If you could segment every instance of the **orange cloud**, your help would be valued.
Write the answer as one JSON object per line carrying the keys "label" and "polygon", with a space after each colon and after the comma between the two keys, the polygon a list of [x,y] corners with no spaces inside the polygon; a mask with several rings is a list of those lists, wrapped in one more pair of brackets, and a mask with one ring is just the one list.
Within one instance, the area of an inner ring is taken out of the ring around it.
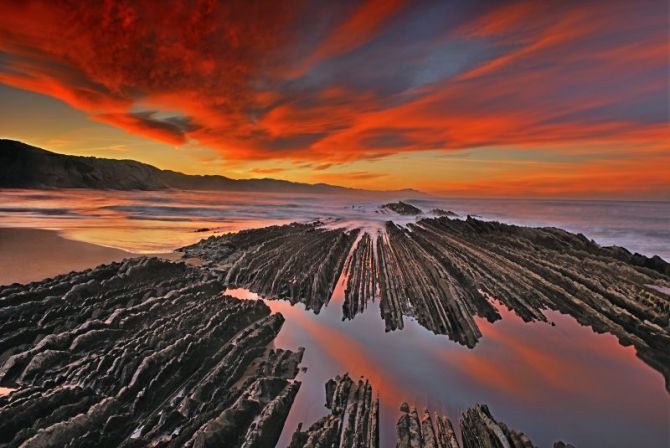
{"label": "orange cloud", "polygon": [[258,174],[271,174],[281,172],[286,170],[282,168],[255,168],[250,170],[252,172]]}
{"label": "orange cloud", "polygon": [[380,26],[398,12],[406,4],[405,0],[372,0],[361,3],[347,19],[330,34],[318,48],[310,60],[312,63],[341,54],[365,43],[379,30]]}
{"label": "orange cloud", "polygon": [[[582,145],[610,145],[613,160],[625,160],[624,143],[640,152],[668,154],[668,52],[666,4],[653,0],[643,8],[624,0],[544,4],[528,0],[461,7],[451,3],[426,5],[395,1],[367,0],[351,8],[330,3],[272,2],[263,5],[242,1],[172,1],[160,9],[149,0],[134,2],[71,3],[58,1],[10,2],[0,3],[0,83],[54,97],[100,121],[138,135],[174,145],[191,143],[212,148],[227,160],[290,160],[312,170],[362,160],[375,160],[399,153],[432,150],[453,151],[484,146],[529,149],[561,146],[566,151],[578,151]],[[379,175],[355,170],[348,175],[350,182]],[[583,180],[560,174],[562,189]],[[598,183],[607,178],[607,164],[598,164]],[[644,175],[626,176],[630,183]]]}

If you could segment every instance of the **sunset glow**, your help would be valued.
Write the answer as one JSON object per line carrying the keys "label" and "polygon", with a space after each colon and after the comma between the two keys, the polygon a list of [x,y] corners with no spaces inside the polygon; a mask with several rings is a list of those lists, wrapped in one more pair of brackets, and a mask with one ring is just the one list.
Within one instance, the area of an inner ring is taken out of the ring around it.
{"label": "sunset glow", "polygon": [[362,2],[173,2],[157,9],[154,2],[79,2],[42,1],[0,2],[0,134],[62,153],[133,159],[193,174],[222,174],[233,178],[266,177],[376,189],[411,188],[450,195],[663,198],[670,194],[670,151],[668,125],[668,7],[666,1],[506,2],[416,2],[373,0]]}

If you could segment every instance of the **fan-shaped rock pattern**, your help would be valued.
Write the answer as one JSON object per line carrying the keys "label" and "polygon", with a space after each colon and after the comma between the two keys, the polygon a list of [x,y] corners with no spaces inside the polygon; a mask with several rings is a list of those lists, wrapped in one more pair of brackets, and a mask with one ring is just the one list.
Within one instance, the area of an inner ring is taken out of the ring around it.
{"label": "fan-shaped rock pattern", "polygon": [[144,257],[25,285],[16,285],[0,288],[0,385],[19,388],[10,394],[0,397],[0,447],[87,446],[193,446],[270,447],[275,445],[300,383],[293,380],[303,353],[270,348],[284,317],[272,313],[261,301],[242,301],[221,295],[223,284],[221,275],[183,264]]}
{"label": "fan-shaped rock pattern", "polygon": [[664,374],[667,386],[670,367],[670,297],[648,285],[670,288],[670,265],[658,257],[647,257],[616,247],[601,247],[583,236],[554,228],[529,228],[473,219],[459,220],[442,217],[422,220],[403,227],[388,221],[382,231],[371,234],[353,230],[320,228],[319,223],[271,227],[211,238],[184,249],[185,255],[199,257],[226,273],[226,284],[246,287],[271,298],[287,298],[317,311],[328,302],[338,278],[344,273],[347,281],[343,309],[344,317],[351,318],[364,310],[369,300],[379,297],[382,317],[388,330],[403,329],[405,317],[413,317],[425,328],[472,348],[482,336],[474,317],[478,316],[493,321],[501,317],[492,303],[493,297],[527,321],[547,321],[542,310],[553,309],[568,314],[599,332],[608,332],[617,336],[622,344],[635,346],[640,358]]}
{"label": "fan-shaped rock pattern", "polygon": [[479,315],[492,321],[500,317],[488,300],[494,297],[525,320],[546,320],[541,310],[549,308],[568,314],[599,332],[608,332],[617,336],[623,345],[635,345],[639,357],[664,374],[667,385],[670,369],[670,298],[648,285],[670,286],[666,262],[640,256],[635,264],[613,254],[614,248],[602,248],[585,237],[554,228],[528,228],[472,219],[458,220],[441,218],[424,220],[403,228],[387,222],[386,232],[378,237],[377,249],[378,253],[383,316],[389,328],[402,328],[402,315],[411,315],[427,328],[469,346],[473,346],[481,335],[473,317]]}

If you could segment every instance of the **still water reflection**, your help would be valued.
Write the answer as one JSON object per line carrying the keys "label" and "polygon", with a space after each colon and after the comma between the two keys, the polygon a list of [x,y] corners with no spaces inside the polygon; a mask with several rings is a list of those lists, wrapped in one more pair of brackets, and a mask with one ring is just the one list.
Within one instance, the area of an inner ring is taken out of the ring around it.
{"label": "still water reflection", "polygon": [[[393,446],[399,405],[403,401],[441,411],[456,421],[462,411],[477,402],[488,404],[495,417],[528,434],[536,445],[551,447],[556,440],[569,441],[579,447],[601,446],[618,447],[631,446],[666,447],[670,436],[668,426],[670,399],[665,390],[662,376],[639,360],[632,347],[621,347],[614,336],[597,334],[568,316],[550,310],[546,316],[557,325],[542,323],[525,323],[514,314],[498,306],[503,319],[493,324],[481,319],[477,322],[484,336],[475,348],[471,350],[450,341],[444,335],[434,335],[407,318],[404,330],[386,333],[376,304],[370,304],[366,312],[351,320],[343,321],[341,308],[345,283],[340,282],[329,305],[318,316],[298,305],[279,300],[265,300],[271,309],[284,315],[286,321],[276,341],[277,347],[288,348],[306,347],[303,364],[308,370],[299,377],[302,384],[278,446],[286,446],[299,421],[309,425],[326,414],[324,384],[328,379],[347,371],[353,377],[364,376],[370,379],[380,396],[381,443],[384,447]],[[258,299],[257,295],[245,289],[228,289],[227,294],[243,299]]]}

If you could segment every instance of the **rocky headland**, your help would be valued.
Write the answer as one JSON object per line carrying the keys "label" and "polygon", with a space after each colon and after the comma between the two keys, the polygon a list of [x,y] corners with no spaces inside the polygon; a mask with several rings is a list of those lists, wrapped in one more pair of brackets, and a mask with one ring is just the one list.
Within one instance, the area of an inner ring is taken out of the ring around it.
{"label": "rocky headland", "polygon": [[163,170],[151,165],[133,160],[124,160],[77,156],[56,153],[13,140],[0,139],[0,188],[28,188],[51,189],[60,188],[122,190],[164,190],[168,189],[191,190],[219,190],[217,191],[326,194],[368,195],[384,197],[406,194],[419,195],[423,193],[410,189],[387,191],[378,191],[355,189],[321,183],[309,184],[269,178],[255,179],[234,179],[220,175],[190,175],[170,170]]}

